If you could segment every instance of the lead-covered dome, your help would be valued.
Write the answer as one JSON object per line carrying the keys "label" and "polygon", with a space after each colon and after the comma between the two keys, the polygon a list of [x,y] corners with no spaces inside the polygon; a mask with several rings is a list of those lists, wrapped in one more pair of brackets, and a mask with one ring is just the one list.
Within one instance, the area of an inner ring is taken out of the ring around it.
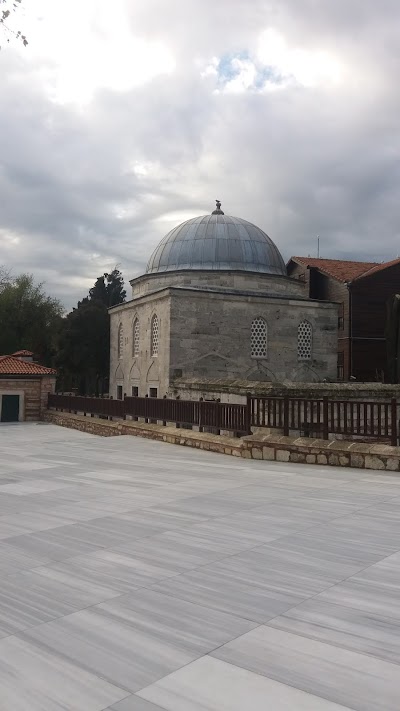
{"label": "lead-covered dome", "polygon": [[265,232],[253,224],[243,219],[225,215],[220,208],[221,204],[217,200],[217,209],[211,214],[190,219],[171,230],[161,241],[150,258],[145,273],[159,273],[180,270],[222,270],[256,272],[268,274],[287,275],[284,261],[277,247]]}

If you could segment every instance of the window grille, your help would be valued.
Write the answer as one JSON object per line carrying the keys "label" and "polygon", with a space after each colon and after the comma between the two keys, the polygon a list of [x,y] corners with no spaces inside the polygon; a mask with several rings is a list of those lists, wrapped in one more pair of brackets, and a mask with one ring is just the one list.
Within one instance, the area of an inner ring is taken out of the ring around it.
{"label": "window grille", "polygon": [[133,356],[136,357],[139,355],[140,333],[139,320],[135,319],[133,327]]}
{"label": "window grille", "polygon": [[151,356],[154,357],[158,356],[159,346],[159,323],[157,315],[153,315],[151,322]]}
{"label": "window grille", "polygon": [[256,358],[267,358],[267,325],[263,318],[257,318],[252,321],[251,327],[251,357]]}
{"label": "window grille", "polygon": [[121,359],[123,355],[124,336],[123,332],[123,328],[122,324],[119,325],[118,334],[118,358]]}
{"label": "window grille", "polygon": [[298,329],[298,360],[310,360],[312,355],[312,326],[308,321],[304,320],[299,324]]}

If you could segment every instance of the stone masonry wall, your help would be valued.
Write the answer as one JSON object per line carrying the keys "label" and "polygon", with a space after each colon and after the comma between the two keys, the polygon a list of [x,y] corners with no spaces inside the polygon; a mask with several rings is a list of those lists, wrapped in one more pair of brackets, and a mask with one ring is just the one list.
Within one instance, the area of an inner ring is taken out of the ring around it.
{"label": "stone masonry wall", "polygon": [[[149,387],[157,387],[159,397],[164,395],[168,387],[169,359],[169,335],[170,301],[169,296],[167,292],[162,294],[150,296],[130,302],[110,311],[110,395],[116,398],[117,394],[117,385],[122,385],[123,394],[132,395],[132,387],[138,387],[140,396],[149,395]],[[151,320],[154,314],[158,316],[159,330],[159,351],[157,357],[151,357],[150,342]],[[136,317],[139,321],[140,336],[139,341],[140,345],[139,356],[133,357],[133,327]],[[122,359],[118,359],[118,330],[121,322],[124,333],[124,343]]]}
{"label": "stone masonry wall", "polygon": [[40,407],[40,418],[43,412],[47,409],[48,395],[50,393],[54,393],[56,384],[56,376],[47,376],[42,378],[41,379]]}
{"label": "stone masonry wall", "polygon": [[400,385],[393,385],[377,383],[285,383],[237,380],[236,381],[222,378],[209,379],[203,378],[175,378],[171,383],[170,388],[171,398],[179,395],[182,399],[197,400],[201,397],[208,399],[214,398],[222,401],[240,404],[246,402],[246,394],[262,397],[278,397],[309,398],[320,399],[326,396],[331,399],[380,402],[387,401],[394,397],[400,401]]}
{"label": "stone masonry wall", "polygon": [[15,392],[16,394],[23,393],[23,412],[22,416],[24,421],[35,421],[40,419],[41,411],[41,379],[21,379],[13,378],[3,379],[0,379],[0,395],[3,393],[11,393]]}
{"label": "stone masonry wall", "polygon": [[188,446],[234,456],[250,459],[322,466],[348,467],[363,469],[396,472],[400,471],[400,447],[349,442],[332,442],[315,439],[285,437],[277,435],[263,435],[257,434],[239,439],[151,424],[127,421],[114,421],[110,422],[94,418],[46,410],[43,416],[44,420],[58,425],[72,428],[95,435],[106,436],[132,435],[179,445]]}
{"label": "stone masonry wall", "polygon": [[55,385],[56,379],[54,375],[41,378],[14,378],[0,379],[0,397],[3,392],[21,394],[23,398],[23,410],[22,417],[24,421],[38,421],[47,407],[48,392],[55,392]]}
{"label": "stone masonry wall", "polygon": [[237,289],[245,291],[254,291],[264,295],[269,294],[307,298],[306,287],[303,282],[283,276],[248,272],[191,270],[183,270],[179,271],[145,275],[131,281],[133,298],[171,286],[183,286],[216,287],[224,289]]}
{"label": "stone masonry wall", "polygon": [[[170,381],[181,378],[206,379],[239,379],[253,381],[313,381],[336,377],[337,317],[337,308],[335,304],[290,299],[249,297],[183,290],[172,290],[171,301],[171,344]],[[258,317],[265,318],[268,330],[268,347],[267,358],[251,358],[251,321]],[[306,318],[313,327],[312,359],[308,361],[298,361],[297,348],[298,324]]]}

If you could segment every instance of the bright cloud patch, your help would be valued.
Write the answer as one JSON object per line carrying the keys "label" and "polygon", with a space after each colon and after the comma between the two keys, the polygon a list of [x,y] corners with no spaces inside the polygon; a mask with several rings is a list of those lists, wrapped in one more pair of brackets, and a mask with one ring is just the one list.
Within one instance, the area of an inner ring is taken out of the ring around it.
{"label": "bright cloud patch", "polygon": [[[22,21],[24,31],[29,38],[29,44],[22,54],[27,61],[39,60],[45,68],[40,72],[47,91],[53,99],[61,103],[71,102],[81,104],[88,103],[97,89],[108,88],[123,92],[145,83],[157,75],[173,72],[174,58],[168,47],[162,43],[133,35],[129,23],[124,0],[114,0],[112,7],[104,0],[71,0],[67,3],[58,3],[53,0],[38,0],[27,9]],[[21,17],[14,17],[13,23],[21,23]]]}
{"label": "bright cloud patch", "polygon": [[308,87],[329,83],[337,83],[341,75],[341,69],[338,61],[328,53],[323,51],[302,49],[289,46],[283,36],[273,29],[267,29],[261,36],[259,43],[257,56],[259,61],[263,66],[267,66],[278,73],[285,82],[293,80],[299,84]]}
{"label": "bright cloud patch", "polygon": [[232,92],[236,93],[251,90],[259,92],[297,85],[307,88],[338,83],[341,76],[341,68],[339,62],[327,52],[294,47],[290,47],[283,36],[275,30],[270,28],[263,32],[259,39],[257,51],[254,56],[243,52],[219,59],[214,57],[202,72],[203,77],[213,76],[217,78],[218,87],[217,91]]}

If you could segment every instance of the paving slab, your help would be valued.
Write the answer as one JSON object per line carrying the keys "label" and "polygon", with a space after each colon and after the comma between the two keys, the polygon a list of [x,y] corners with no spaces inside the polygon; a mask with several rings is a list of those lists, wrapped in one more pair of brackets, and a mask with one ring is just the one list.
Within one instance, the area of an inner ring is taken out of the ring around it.
{"label": "paving slab", "polygon": [[276,711],[398,711],[400,694],[400,616],[397,605],[400,582],[400,474],[239,459],[129,436],[104,438],[50,425],[0,425],[0,711],[249,711],[270,708]]}

